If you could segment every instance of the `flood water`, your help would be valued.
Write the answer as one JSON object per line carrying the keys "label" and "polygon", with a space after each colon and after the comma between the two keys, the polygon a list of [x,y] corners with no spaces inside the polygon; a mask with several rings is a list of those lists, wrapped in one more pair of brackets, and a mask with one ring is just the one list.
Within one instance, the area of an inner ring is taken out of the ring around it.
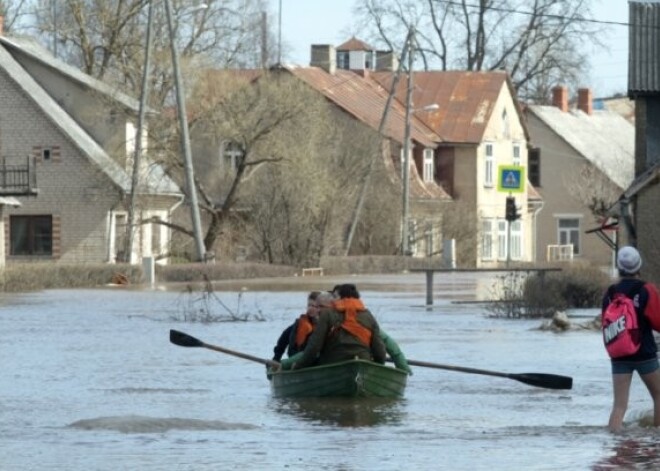
{"label": "flood water", "polygon": [[[168,343],[169,328],[185,331],[205,342],[267,359],[280,332],[303,310],[308,286],[253,285],[242,292],[230,287],[213,294],[228,307],[263,320],[206,323],[177,321],[190,305],[178,290],[144,289],[58,290],[0,297],[0,470],[284,470],[307,469],[336,470],[482,470],[565,470],[660,469],[660,435],[646,423],[652,405],[640,380],[634,379],[625,432],[615,436],[605,430],[611,399],[609,366],[598,332],[581,330],[558,334],[537,330],[540,321],[514,321],[489,318],[481,305],[451,303],[452,298],[470,299],[479,288],[469,277],[446,284],[437,279],[435,309],[425,310],[423,274],[358,281],[363,300],[410,359],[513,373],[536,372],[573,376],[573,390],[563,391],[535,388],[510,379],[416,367],[403,400],[357,402],[333,399],[272,399],[264,365],[202,348],[182,348]],[[330,289],[336,280],[317,278],[320,289]],[[596,311],[571,313],[588,316]]]}

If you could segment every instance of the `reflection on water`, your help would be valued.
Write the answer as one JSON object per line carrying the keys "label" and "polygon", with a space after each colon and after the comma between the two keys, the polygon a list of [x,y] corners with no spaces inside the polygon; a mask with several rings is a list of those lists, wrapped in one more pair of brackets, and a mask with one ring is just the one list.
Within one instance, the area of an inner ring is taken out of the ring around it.
{"label": "reflection on water", "polygon": [[645,437],[631,438],[618,442],[612,449],[613,454],[595,465],[592,469],[595,471],[616,470],[655,470],[660,469],[660,443],[657,442],[657,436]]}
{"label": "reflection on water", "polygon": [[404,400],[392,398],[304,398],[278,399],[273,398],[272,403],[273,409],[279,413],[292,415],[305,421],[340,427],[368,427],[387,424],[391,425],[399,423],[404,415]]}

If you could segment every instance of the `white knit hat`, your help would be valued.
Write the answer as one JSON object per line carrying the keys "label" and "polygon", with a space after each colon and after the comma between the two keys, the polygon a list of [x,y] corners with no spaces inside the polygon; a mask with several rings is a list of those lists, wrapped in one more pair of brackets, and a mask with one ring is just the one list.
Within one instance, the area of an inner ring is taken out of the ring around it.
{"label": "white knit hat", "polygon": [[625,246],[620,249],[617,255],[617,267],[622,273],[629,274],[635,274],[640,271],[642,264],[642,260],[638,250],[630,246]]}

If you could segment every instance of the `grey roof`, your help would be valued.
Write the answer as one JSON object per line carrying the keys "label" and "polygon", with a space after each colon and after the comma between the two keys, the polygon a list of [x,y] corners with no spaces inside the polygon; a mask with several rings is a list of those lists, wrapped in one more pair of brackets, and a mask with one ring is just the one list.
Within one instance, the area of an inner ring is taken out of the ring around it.
{"label": "grey roof", "polygon": [[634,150],[635,130],[633,125],[617,113],[604,110],[595,110],[589,115],[579,110],[573,110],[565,112],[554,106],[529,105],[529,110],[547,125],[580,154],[592,163],[617,185],[623,190],[629,186],[634,177]]}
{"label": "grey roof", "polygon": [[22,52],[45,65],[67,76],[75,81],[112,98],[129,110],[137,112],[139,109],[139,101],[123,93],[103,82],[60,60],[53,56],[51,52],[45,48],[34,38],[27,36],[13,36],[9,37],[0,35],[0,43],[8,49]]}
{"label": "grey roof", "polygon": [[[6,38],[0,38],[0,66],[7,74],[27,95],[31,97],[35,105],[40,108],[53,124],[61,130],[71,140],[73,144],[109,177],[113,183],[125,192],[129,192],[131,187],[131,179],[129,174],[112,158],[105,151],[30,75],[14,58],[5,48],[7,42]],[[139,192],[180,195],[181,191],[174,181],[168,177],[160,166],[152,165],[146,181],[146,192],[143,185]]]}

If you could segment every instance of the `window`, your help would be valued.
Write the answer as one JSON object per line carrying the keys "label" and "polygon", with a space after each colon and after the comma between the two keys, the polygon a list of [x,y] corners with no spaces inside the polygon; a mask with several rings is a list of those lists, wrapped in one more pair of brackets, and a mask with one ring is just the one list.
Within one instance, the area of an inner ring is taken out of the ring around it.
{"label": "window", "polygon": [[511,258],[513,260],[518,260],[522,259],[523,252],[522,243],[522,225],[519,219],[511,223],[511,238],[510,242]]}
{"label": "window", "polygon": [[243,150],[238,143],[230,141],[225,141],[221,147],[221,163],[222,167],[226,170],[236,171],[237,168],[244,155]]}
{"label": "window", "polygon": [[482,260],[493,260],[493,220],[489,219],[482,220],[481,243],[481,256]]}
{"label": "window", "polygon": [[497,233],[498,243],[498,260],[507,260],[507,221],[503,219],[497,220],[498,229]]}
{"label": "window", "polygon": [[373,70],[375,69],[374,64],[374,51],[365,51],[365,69],[369,70]]}
{"label": "window", "polygon": [[51,149],[49,148],[44,148],[42,151],[42,157],[44,161],[48,161],[51,160]]}
{"label": "window", "polygon": [[433,149],[426,148],[428,149],[424,149],[423,158],[424,165],[423,166],[423,178],[424,182],[434,182],[434,156]]}
{"label": "window", "polygon": [[10,216],[10,255],[52,255],[53,251],[53,231],[52,216]]}
{"label": "window", "polygon": [[501,115],[502,123],[502,133],[504,138],[507,139],[510,137],[510,122],[506,108],[502,111],[502,117]]}
{"label": "window", "polygon": [[520,149],[520,145],[518,144],[514,144],[513,149],[513,165],[520,166],[521,164]]}
{"label": "window", "polygon": [[558,218],[558,245],[566,245],[573,244],[573,255],[580,255],[580,218]]}
{"label": "window", "polygon": [[347,51],[338,51],[336,55],[337,65],[338,68],[348,70],[349,68],[349,52]]}
{"label": "window", "polygon": [[486,154],[485,159],[485,167],[484,186],[489,187],[493,187],[494,173],[494,167],[493,144],[486,144],[485,150]]}
{"label": "window", "polygon": [[540,175],[541,168],[540,155],[541,155],[540,148],[534,148],[529,150],[528,159],[528,174],[529,180],[532,185],[536,187],[541,187],[540,180],[541,176]]}

